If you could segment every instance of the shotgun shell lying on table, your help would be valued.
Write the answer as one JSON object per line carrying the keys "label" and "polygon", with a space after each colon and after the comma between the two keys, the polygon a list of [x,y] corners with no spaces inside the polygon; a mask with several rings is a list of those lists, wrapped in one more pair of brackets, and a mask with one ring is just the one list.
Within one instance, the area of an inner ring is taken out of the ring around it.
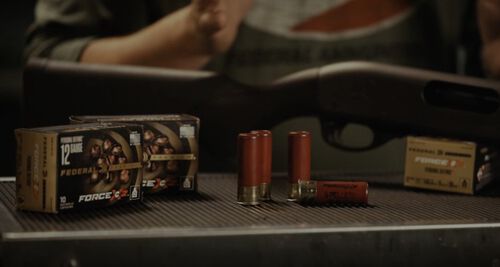
{"label": "shotgun shell lying on table", "polygon": [[331,181],[299,181],[298,192],[299,196],[298,200],[303,203],[330,204],[360,204],[364,205],[368,204],[368,183],[364,182]]}

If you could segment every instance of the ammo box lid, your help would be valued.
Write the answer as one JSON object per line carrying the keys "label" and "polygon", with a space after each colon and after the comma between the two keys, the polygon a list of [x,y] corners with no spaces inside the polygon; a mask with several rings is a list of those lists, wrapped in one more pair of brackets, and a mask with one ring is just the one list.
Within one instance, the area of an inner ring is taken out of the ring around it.
{"label": "ammo box lid", "polygon": [[431,144],[438,145],[451,145],[455,146],[459,145],[473,149],[480,144],[477,143],[472,141],[461,140],[446,138],[437,137],[419,136],[407,136],[406,140],[407,146],[411,144],[414,145],[427,145]]}
{"label": "ammo box lid", "polygon": [[152,115],[101,115],[79,116],[70,116],[70,121],[73,122],[150,122],[173,121],[194,121],[198,122],[200,118],[187,114],[156,114]]}
{"label": "ammo box lid", "polygon": [[135,126],[139,127],[138,125],[118,123],[85,123],[83,124],[76,124],[64,125],[52,126],[32,128],[24,128],[16,129],[16,132],[30,132],[51,133],[62,133],[79,132],[93,130],[115,129],[120,128]]}

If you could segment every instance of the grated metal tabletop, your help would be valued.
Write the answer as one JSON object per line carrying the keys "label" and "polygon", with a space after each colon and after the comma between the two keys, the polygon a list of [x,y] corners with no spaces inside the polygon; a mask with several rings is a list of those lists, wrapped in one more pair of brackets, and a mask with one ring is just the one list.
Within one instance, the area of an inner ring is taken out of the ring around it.
{"label": "grated metal tabletop", "polygon": [[72,212],[55,215],[15,210],[15,186],[13,182],[0,183],[0,200],[7,208],[23,231],[63,231],[94,230],[135,229],[164,227],[173,228],[214,228],[283,226],[318,227],[326,227],[443,224],[478,223],[500,222],[500,194],[496,194],[496,188],[491,188],[480,196],[471,196],[407,189],[397,185],[377,182],[385,179],[393,182],[398,175],[372,176],[367,177],[353,176],[337,176],[332,178],[346,180],[361,179],[374,181],[370,185],[368,206],[306,206],[286,201],[286,177],[275,177],[272,185],[273,201],[253,207],[237,205],[236,200],[236,176],[228,174],[206,174],[199,177],[199,193],[194,194],[161,195],[145,196],[144,202],[79,212]]}
{"label": "grated metal tabletop", "polygon": [[[226,265],[230,262],[240,261],[237,266],[275,265],[298,266],[312,265],[319,266],[353,266],[371,264],[390,266],[454,265],[459,266],[497,266],[500,261],[500,198],[500,189],[498,185],[488,187],[481,195],[471,196],[403,188],[401,184],[402,176],[397,174],[365,175],[316,175],[321,179],[370,181],[369,206],[307,206],[286,201],[287,182],[285,176],[275,175],[272,185],[273,202],[253,207],[237,205],[236,200],[237,180],[235,174],[202,174],[199,178],[198,194],[186,194],[146,196],[142,203],[78,212],[54,214],[20,211],[15,210],[15,185],[12,179],[4,179],[0,184],[0,226],[2,237],[0,248],[2,264],[6,266],[71,266],[118,265],[123,266],[180,264],[187,265]],[[128,255],[119,258],[109,255]]]}

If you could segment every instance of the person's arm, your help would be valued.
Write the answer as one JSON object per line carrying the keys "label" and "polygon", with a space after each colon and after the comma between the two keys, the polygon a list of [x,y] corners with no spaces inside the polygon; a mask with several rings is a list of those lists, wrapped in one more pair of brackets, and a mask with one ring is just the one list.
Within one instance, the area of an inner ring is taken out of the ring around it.
{"label": "person's arm", "polygon": [[[155,7],[147,1],[56,0],[38,0],[35,11],[35,21],[28,31],[24,55],[25,61],[32,57],[41,57],[60,60],[115,64],[130,64],[194,69],[202,67],[213,55],[226,51],[233,42],[240,22],[250,8],[252,0],[164,0],[166,7],[153,15]],[[151,25],[150,21],[163,12],[170,12],[177,10],[164,16]],[[185,1],[184,8],[177,9]]]}
{"label": "person's arm", "polygon": [[196,69],[202,67],[215,55],[226,51],[234,40],[240,23],[250,7],[251,0],[194,0],[191,4],[161,19],[155,23],[135,33],[126,36],[105,38],[94,40],[85,49],[81,57],[81,62],[125,64],[168,67],[186,69]]}
{"label": "person's arm", "polygon": [[489,75],[496,78],[500,78],[500,0],[478,0],[478,4],[477,8],[478,12],[478,19],[480,31],[483,42],[483,49],[482,54],[484,67]]}
{"label": "person's arm", "polygon": [[164,17],[155,23],[135,33],[126,36],[105,38],[92,41],[83,52],[81,62],[128,64],[136,65],[157,66],[173,68],[192,69],[200,68],[208,62],[212,56],[226,51],[232,43],[236,35],[240,22],[247,12],[251,4],[252,0],[194,0],[190,5]]}

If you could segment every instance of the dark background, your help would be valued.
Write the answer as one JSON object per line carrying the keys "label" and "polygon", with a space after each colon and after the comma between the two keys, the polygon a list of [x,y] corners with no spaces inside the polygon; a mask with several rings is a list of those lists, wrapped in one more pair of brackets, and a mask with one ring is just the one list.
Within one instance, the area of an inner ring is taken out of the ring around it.
{"label": "dark background", "polygon": [[[14,129],[22,126],[21,113],[22,71],[23,65],[22,58],[25,36],[25,31],[33,20],[34,8],[36,0],[20,0],[18,1],[4,1],[0,10],[1,23],[0,24],[0,100],[2,127],[0,134],[0,160],[2,168],[0,170],[0,176],[10,176],[15,174],[15,144]],[[479,57],[480,43],[477,28],[475,14],[475,1],[468,1],[467,15],[463,23],[462,42],[461,47],[456,51],[462,51],[462,57],[457,58],[457,71],[468,75],[479,76],[483,75],[480,65]]]}
{"label": "dark background", "polygon": [[3,1],[0,10],[0,16],[1,20],[0,27],[0,96],[1,118],[2,128],[0,132],[0,159],[1,165],[0,176],[14,175],[15,167],[15,141],[13,129],[21,126],[20,116],[20,100],[22,84],[22,54],[24,43],[24,34],[29,25],[33,20],[35,0],[20,0],[18,1]]}

